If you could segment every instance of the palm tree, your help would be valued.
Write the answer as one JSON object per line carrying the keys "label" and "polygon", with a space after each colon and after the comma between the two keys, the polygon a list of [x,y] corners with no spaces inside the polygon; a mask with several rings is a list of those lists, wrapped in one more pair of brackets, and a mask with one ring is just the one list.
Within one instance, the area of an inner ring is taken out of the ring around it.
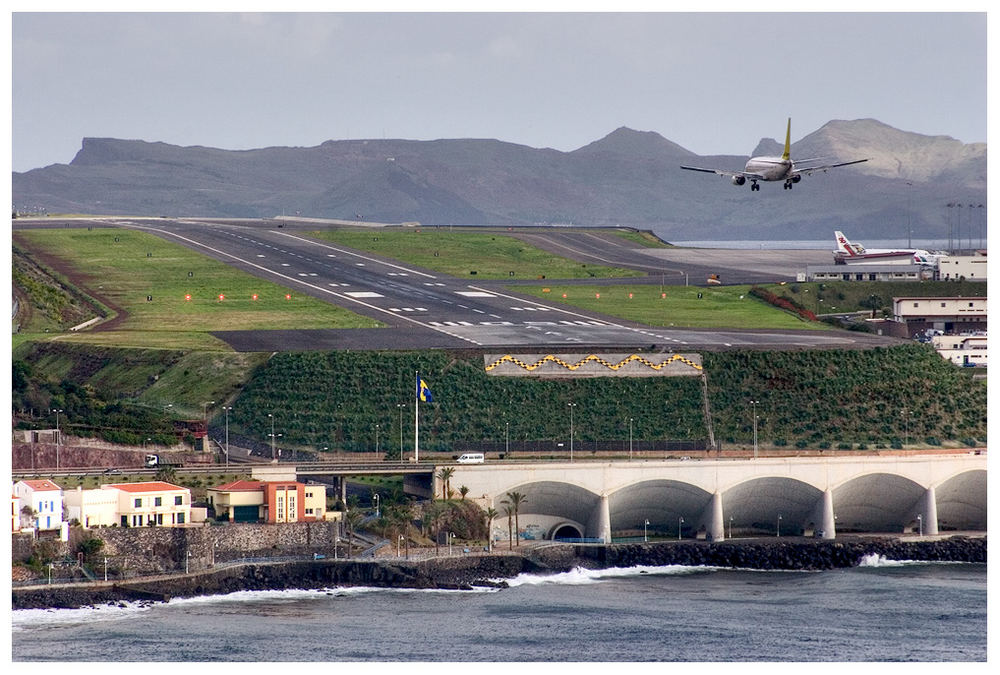
{"label": "palm tree", "polygon": [[465,498],[469,491],[469,489],[467,486],[463,485],[464,486],[460,486],[459,490],[462,500],[465,500]]}
{"label": "palm tree", "polygon": [[447,500],[450,492],[449,487],[450,478],[454,473],[455,469],[452,467],[444,467],[435,475],[442,483],[442,499]]}
{"label": "palm tree", "polygon": [[492,524],[494,520],[499,514],[492,506],[486,510],[485,513],[487,520],[487,529],[488,551],[492,553]]}
{"label": "palm tree", "polygon": [[514,536],[512,530],[512,520],[514,513],[514,509],[507,501],[501,502],[504,506],[504,512],[508,520],[508,532],[509,550],[513,550],[513,544]]}
{"label": "palm tree", "polygon": [[506,493],[508,499],[503,502],[505,504],[509,504],[513,512],[515,523],[515,528],[514,533],[517,541],[516,542],[519,546],[519,525],[518,518],[519,510],[522,504],[526,503],[527,499],[524,494],[514,491]]}

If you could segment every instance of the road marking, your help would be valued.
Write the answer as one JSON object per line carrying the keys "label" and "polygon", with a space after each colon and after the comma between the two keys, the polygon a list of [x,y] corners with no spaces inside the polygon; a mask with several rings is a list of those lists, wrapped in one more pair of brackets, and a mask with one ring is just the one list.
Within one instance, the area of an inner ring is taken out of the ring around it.
{"label": "road marking", "polygon": [[432,279],[437,279],[434,275],[428,274],[388,262],[384,261],[314,240],[301,237],[284,232],[273,230],[269,230],[273,234],[284,236],[299,241],[307,243],[312,246],[319,246],[325,249],[335,251],[342,254],[353,256],[357,258],[389,267],[405,272]]}
{"label": "road marking", "polygon": [[497,296],[495,294],[483,291],[456,291],[456,294],[461,295],[467,297],[488,298],[492,298]]}
{"label": "road marking", "polygon": [[381,298],[386,296],[375,292],[369,291],[359,291],[357,292],[346,292],[345,294],[351,297],[358,298]]}

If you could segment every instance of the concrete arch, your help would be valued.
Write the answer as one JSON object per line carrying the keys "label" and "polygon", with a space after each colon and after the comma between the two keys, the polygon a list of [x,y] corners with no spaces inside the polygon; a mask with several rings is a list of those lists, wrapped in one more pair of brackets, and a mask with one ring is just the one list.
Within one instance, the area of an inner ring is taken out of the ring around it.
{"label": "concrete arch", "polygon": [[812,485],[796,479],[776,476],[754,478],[737,484],[722,492],[724,520],[727,533],[731,530],[746,533],[783,533],[789,535],[798,535],[822,521],[822,491]]}
{"label": "concrete arch", "polygon": [[987,527],[987,472],[983,470],[971,470],[956,475],[946,480],[936,487],[937,513],[940,530],[978,530],[985,531]]}
{"label": "concrete arch", "polygon": [[587,524],[591,522],[601,500],[600,496],[584,488],[574,484],[555,481],[540,481],[524,483],[507,489],[493,498],[493,506],[500,514],[497,520],[506,520],[503,504],[508,492],[520,492],[525,498],[521,505],[518,516],[519,530],[521,537],[528,540],[550,538],[557,525],[571,526],[581,533],[588,531]]}
{"label": "concrete arch", "polygon": [[900,532],[909,527],[916,527],[916,515],[922,511],[922,501],[927,489],[914,481],[896,474],[882,473],[872,473],[855,477],[832,489],[837,532]]}
{"label": "concrete arch", "polygon": [[708,527],[706,516],[712,495],[700,487],[681,481],[666,479],[655,479],[632,484],[618,489],[609,496],[609,513],[613,532],[634,534],[643,532],[645,521],[649,520],[648,533],[677,535],[679,524],[682,532],[697,531]]}

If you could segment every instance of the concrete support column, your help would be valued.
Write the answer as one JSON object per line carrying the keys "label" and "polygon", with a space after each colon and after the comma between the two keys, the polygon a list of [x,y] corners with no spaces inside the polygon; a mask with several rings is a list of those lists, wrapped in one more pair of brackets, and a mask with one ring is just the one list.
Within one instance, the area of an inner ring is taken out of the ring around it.
{"label": "concrete support column", "polygon": [[602,495],[594,513],[590,520],[593,525],[593,530],[585,536],[602,538],[606,544],[611,544],[611,530],[609,500],[608,495]]}
{"label": "concrete support column", "polygon": [[926,491],[923,498],[922,516],[923,532],[926,535],[939,535],[935,488],[931,486]]}
{"label": "concrete support column", "polygon": [[708,532],[713,542],[725,541],[725,528],[721,493],[717,491],[712,495],[711,510]]}
{"label": "concrete support column", "polygon": [[822,516],[821,518],[823,533],[822,539],[835,539],[836,535],[836,521],[833,507],[832,490],[828,488],[823,492],[822,503]]}
{"label": "concrete support column", "polygon": [[347,496],[346,483],[347,483],[346,476],[341,476],[338,478],[339,486],[339,497],[346,509],[347,500]]}

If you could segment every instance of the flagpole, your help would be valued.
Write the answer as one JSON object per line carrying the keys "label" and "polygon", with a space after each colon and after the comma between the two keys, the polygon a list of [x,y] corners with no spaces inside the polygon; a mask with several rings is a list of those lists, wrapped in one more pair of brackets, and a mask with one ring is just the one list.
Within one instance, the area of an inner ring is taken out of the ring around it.
{"label": "flagpole", "polygon": [[415,371],[416,376],[415,385],[415,404],[414,408],[415,412],[415,442],[414,461],[419,462],[419,409],[420,387],[419,371]]}

